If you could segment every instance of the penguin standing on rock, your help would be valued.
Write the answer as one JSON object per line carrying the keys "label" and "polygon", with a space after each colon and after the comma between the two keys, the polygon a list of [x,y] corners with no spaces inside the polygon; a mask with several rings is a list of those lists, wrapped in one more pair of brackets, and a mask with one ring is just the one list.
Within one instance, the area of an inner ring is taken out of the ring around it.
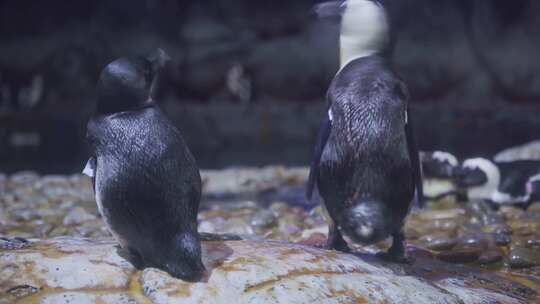
{"label": "penguin standing on rock", "polygon": [[97,105],[96,112],[87,125],[87,137],[95,151],[83,172],[93,178],[97,204],[106,224],[135,268],[154,267],[164,270],[175,277],[190,281],[198,281],[203,277],[205,270],[201,258],[200,236],[197,232],[197,215],[201,193],[201,178],[195,160],[179,132],[156,105],[151,97],[157,73],[169,58],[161,49],[146,58],[123,58],[113,61],[101,72],[97,87]]}
{"label": "penguin standing on rock", "polygon": [[347,252],[349,248],[343,236],[348,237],[351,241],[363,244],[371,244],[393,236],[392,247],[382,256],[393,261],[406,262],[402,225],[410,208],[416,189],[419,198],[423,198],[419,157],[413,138],[410,122],[410,113],[407,106],[408,94],[405,84],[391,71],[387,59],[382,55],[389,44],[389,27],[385,10],[378,2],[367,0],[350,0],[323,6],[322,16],[332,11],[342,13],[340,38],[341,68],[333,80],[327,94],[328,110],[322,122],[318,136],[307,189],[307,198],[311,198],[315,184],[324,201],[324,205],[329,217],[329,232],[327,247]]}

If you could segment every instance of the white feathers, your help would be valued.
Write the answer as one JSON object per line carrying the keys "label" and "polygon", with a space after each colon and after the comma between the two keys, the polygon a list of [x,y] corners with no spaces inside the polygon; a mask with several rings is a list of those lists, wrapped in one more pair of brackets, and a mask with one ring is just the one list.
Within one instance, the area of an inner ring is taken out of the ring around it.
{"label": "white feathers", "polygon": [[408,113],[406,110],[404,116],[405,124],[409,123],[408,122]]}
{"label": "white feathers", "polygon": [[365,238],[369,238],[373,235],[374,229],[371,227],[365,225],[361,225],[358,230],[358,234],[362,237]]}
{"label": "white feathers", "polygon": [[447,162],[452,166],[458,166],[459,163],[457,158],[453,155],[447,152],[439,151],[434,151],[432,155],[433,158],[443,163],[446,162]]}
{"label": "white feathers", "polygon": [[95,177],[95,169],[94,164],[91,158],[86,164],[82,172],[85,175],[92,178]]}
{"label": "white feathers", "polygon": [[483,185],[472,187],[468,189],[467,193],[469,200],[480,199],[492,199],[492,197],[497,190],[500,182],[501,177],[500,172],[498,168],[494,163],[487,159],[483,158],[475,158],[471,159],[464,160],[463,167],[465,168],[474,169],[478,168],[486,174],[487,178],[487,182]]}
{"label": "white feathers", "polygon": [[389,27],[387,17],[384,8],[372,1],[366,0],[349,0],[345,2],[346,7],[342,19],[340,37],[340,62],[341,68],[354,59],[372,55],[378,52],[386,45],[389,38]]}
{"label": "white feathers", "polygon": [[507,193],[500,192],[499,189],[492,194],[491,199],[494,203],[501,204],[506,204],[520,202],[525,202],[528,198],[527,194],[523,196],[519,196],[515,197]]}
{"label": "white feathers", "polygon": [[333,115],[331,109],[329,109],[328,112],[328,117],[330,121],[333,121]]}
{"label": "white feathers", "polygon": [[495,155],[494,160],[497,162],[509,162],[521,160],[540,160],[540,140],[536,140],[522,145],[509,148],[502,151]]}
{"label": "white feathers", "polygon": [[528,182],[532,183],[533,182],[540,181],[540,174],[532,176],[531,176],[528,181]]}
{"label": "white feathers", "polygon": [[428,198],[438,198],[442,196],[452,194],[456,192],[456,187],[451,180],[437,179],[423,179],[423,188],[424,196]]}

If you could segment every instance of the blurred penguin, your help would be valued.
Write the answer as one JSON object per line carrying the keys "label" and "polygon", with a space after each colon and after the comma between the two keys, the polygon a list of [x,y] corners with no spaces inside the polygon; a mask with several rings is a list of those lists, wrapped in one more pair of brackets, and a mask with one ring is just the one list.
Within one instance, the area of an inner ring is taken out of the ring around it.
{"label": "blurred penguin", "polygon": [[327,212],[329,224],[328,248],[346,251],[350,249],[343,235],[352,241],[361,244],[372,244],[392,235],[394,243],[383,257],[400,262],[406,262],[402,225],[410,208],[416,189],[419,193],[418,197],[422,198],[421,169],[410,123],[410,112],[407,105],[408,95],[406,86],[392,71],[384,55],[389,49],[389,26],[385,9],[377,1],[361,0],[350,0],[342,2],[327,3],[315,9],[323,16],[341,14],[340,51],[341,68],[333,79],[327,94],[328,107],[319,130],[307,188],[307,198],[311,199],[313,189],[317,186]]}
{"label": "blurred penguin", "polygon": [[497,205],[506,204],[510,204],[526,206],[530,201],[533,191],[527,187],[535,183],[535,178],[540,172],[540,161],[532,160],[521,160],[506,162],[495,162],[485,158],[472,158],[464,161],[460,169],[456,170],[455,177],[456,183],[460,188],[465,189],[468,200],[486,200],[492,202]]}
{"label": "blurred penguin", "polygon": [[436,201],[449,196],[454,196],[458,195],[458,190],[454,182],[453,175],[455,171],[459,166],[458,159],[450,153],[441,151],[435,151],[431,152],[421,152],[420,157],[422,166],[423,184],[423,190],[425,198],[432,201]]}

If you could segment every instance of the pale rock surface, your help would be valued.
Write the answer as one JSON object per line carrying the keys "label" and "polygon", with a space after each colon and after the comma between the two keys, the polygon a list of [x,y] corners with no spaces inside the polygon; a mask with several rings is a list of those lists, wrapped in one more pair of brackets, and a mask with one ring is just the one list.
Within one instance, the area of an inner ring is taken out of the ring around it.
{"label": "pale rock surface", "polygon": [[296,244],[271,241],[236,241],[203,243],[204,261],[209,273],[201,283],[189,283],[174,279],[161,270],[149,268],[139,272],[118,255],[112,240],[63,237],[49,240],[31,240],[27,246],[17,249],[0,249],[0,303],[180,303],[184,304],[195,303],[376,303],[533,303],[539,299],[536,291],[529,287],[494,274],[475,269],[473,277],[466,266],[449,265],[418,254],[414,264],[407,266],[385,263],[370,255],[339,253]]}

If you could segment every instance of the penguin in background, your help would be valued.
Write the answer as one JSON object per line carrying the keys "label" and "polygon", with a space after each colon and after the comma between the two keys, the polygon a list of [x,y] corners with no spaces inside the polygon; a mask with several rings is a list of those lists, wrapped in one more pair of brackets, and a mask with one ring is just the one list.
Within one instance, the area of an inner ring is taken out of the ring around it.
{"label": "penguin in background", "polygon": [[420,157],[422,166],[423,188],[425,199],[435,201],[439,200],[448,196],[455,196],[460,197],[457,187],[453,178],[456,168],[459,168],[460,164],[457,158],[449,152],[439,151],[434,151],[432,152],[420,152]]}
{"label": "penguin in background", "polygon": [[408,94],[406,86],[392,71],[387,56],[389,44],[389,25],[385,10],[378,1],[362,0],[349,0],[323,4],[316,8],[316,12],[325,17],[338,13],[342,15],[340,37],[340,69],[334,77],[327,94],[328,107],[319,129],[307,187],[307,199],[311,198],[316,185],[323,200],[329,223],[329,232],[326,248],[350,251],[344,235],[353,242],[363,244],[372,244],[392,236],[393,242],[387,253],[379,254],[385,258],[399,262],[407,262],[402,229],[416,190],[419,198],[423,198],[420,162],[410,123],[410,112],[408,108]]}
{"label": "penguin in background", "polygon": [[195,160],[179,132],[163,113],[152,98],[152,92],[159,71],[170,58],[160,49],[147,57],[120,58],[107,65],[100,75],[97,86],[96,113],[87,124],[87,137],[94,151],[83,172],[92,177],[98,208],[111,233],[120,244],[125,256],[136,268],[153,267],[161,269],[175,277],[188,281],[199,281],[206,272],[201,259],[200,237],[197,231],[197,216],[201,194],[201,178]]}
{"label": "penguin in background", "polygon": [[535,178],[540,172],[540,161],[536,160],[520,160],[500,162],[493,161],[485,158],[471,158],[464,161],[454,174],[454,178],[459,188],[463,189],[466,193],[468,200],[483,200],[491,202],[496,206],[507,204],[526,207],[531,203],[531,197],[535,196],[535,191],[531,188],[536,182]]}

